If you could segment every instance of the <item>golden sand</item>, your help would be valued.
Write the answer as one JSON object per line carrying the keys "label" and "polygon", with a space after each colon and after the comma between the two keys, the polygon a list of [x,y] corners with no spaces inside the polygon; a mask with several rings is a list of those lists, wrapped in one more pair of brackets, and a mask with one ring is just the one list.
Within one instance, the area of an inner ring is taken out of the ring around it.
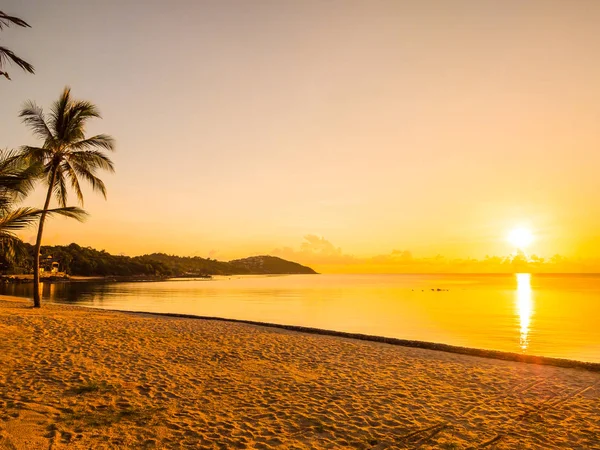
{"label": "golden sand", "polygon": [[205,448],[437,448],[448,449],[473,448],[519,449],[577,448],[586,449],[600,448],[600,374],[588,371],[518,363],[334,337],[305,334],[237,323],[109,312],[74,307],[48,305],[36,311],[23,302],[0,300],[0,449]]}

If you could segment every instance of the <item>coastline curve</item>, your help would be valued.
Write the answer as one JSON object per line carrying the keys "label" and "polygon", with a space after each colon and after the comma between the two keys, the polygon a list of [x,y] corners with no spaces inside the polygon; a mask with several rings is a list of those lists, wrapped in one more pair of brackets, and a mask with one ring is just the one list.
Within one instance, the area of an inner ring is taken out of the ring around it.
{"label": "coastline curve", "polygon": [[600,372],[600,363],[533,355],[529,355],[512,352],[460,346],[426,341],[413,340],[339,331],[319,328],[256,321],[240,319],[233,319],[215,316],[205,316],[189,314],[149,312],[98,308],[85,306],[89,308],[128,314],[160,316],[166,317],[230,322],[310,334],[337,337],[407,347],[424,349],[484,358],[518,362],[529,364],[544,365],[566,368],[573,368],[596,372]]}

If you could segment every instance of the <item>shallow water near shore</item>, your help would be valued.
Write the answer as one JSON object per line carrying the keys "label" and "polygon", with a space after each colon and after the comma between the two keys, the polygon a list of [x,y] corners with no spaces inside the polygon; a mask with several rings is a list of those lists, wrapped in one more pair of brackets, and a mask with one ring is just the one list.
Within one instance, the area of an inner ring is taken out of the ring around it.
{"label": "shallow water near shore", "polygon": [[[189,314],[287,324],[390,337],[436,342],[455,345],[596,362],[600,362],[600,275],[492,275],[436,274],[432,275],[309,275],[216,277],[211,280],[176,280],[146,283],[110,283],[88,282],[43,285],[43,296],[46,301],[120,310]],[[31,285],[2,285],[0,294],[26,297],[31,295]]]}

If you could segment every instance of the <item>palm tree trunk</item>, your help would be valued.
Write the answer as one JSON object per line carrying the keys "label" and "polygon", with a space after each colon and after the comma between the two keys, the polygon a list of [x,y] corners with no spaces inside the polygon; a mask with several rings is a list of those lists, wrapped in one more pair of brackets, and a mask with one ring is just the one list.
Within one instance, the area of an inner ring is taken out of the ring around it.
{"label": "palm tree trunk", "polygon": [[34,284],[33,289],[33,294],[34,308],[41,308],[40,278],[40,253],[43,231],[44,223],[51,197],[56,174],[56,168],[53,169],[51,181],[49,185],[44,207],[40,218],[34,253],[34,269],[33,280]]}

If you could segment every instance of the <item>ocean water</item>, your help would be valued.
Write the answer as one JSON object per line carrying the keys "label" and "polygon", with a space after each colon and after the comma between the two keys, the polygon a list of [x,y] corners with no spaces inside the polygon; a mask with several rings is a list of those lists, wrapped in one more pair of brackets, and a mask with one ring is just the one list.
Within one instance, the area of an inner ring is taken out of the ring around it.
{"label": "ocean water", "polygon": [[[382,336],[410,339],[595,362],[600,362],[600,275],[492,275],[309,275],[217,277],[211,280],[173,280],[161,282],[113,283],[88,282],[43,285],[44,301],[76,304],[99,308],[154,312],[169,312],[297,325]],[[31,293],[31,285],[5,285],[0,287],[0,294],[28,297]]]}

